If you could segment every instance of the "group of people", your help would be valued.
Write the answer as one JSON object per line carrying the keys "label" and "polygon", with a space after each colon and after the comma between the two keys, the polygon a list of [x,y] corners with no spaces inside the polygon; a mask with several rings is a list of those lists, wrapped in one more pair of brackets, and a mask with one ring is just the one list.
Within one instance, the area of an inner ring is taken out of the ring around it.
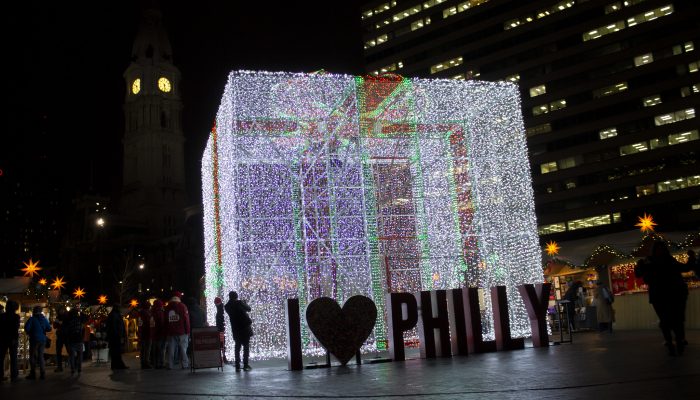
{"label": "group of people", "polygon": [[[613,312],[612,304],[614,301],[614,296],[602,280],[597,280],[593,293],[593,302],[596,306],[596,317],[599,332],[612,332]],[[583,298],[585,289],[581,281],[573,281],[562,298],[566,301],[566,310],[569,321],[569,325],[572,330],[577,328],[575,321],[576,310],[576,306],[582,307],[586,304]]]}
{"label": "group of people", "polygon": [[[141,369],[160,368],[174,369],[177,365],[184,369],[189,367],[190,361],[188,356],[189,346],[189,338],[192,326],[203,325],[203,322],[195,322],[198,318],[196,313],[191,314],[187,305],[182,302],[183,293],[175,291],[166,306],[161,300],[155,300],[151,306],[145,301],[137,314],[138,337],[140,350],[139,358]],[[249,345],[252,332],[252,321],[248,315],[251,309],[244,301],[239,300],[236,292],[229,292],[229,300],[225,306],[219,297],[214,300],[217,309],[216,324],[220,333],[224,331],[224,311],[228,314],[235,344],[235,371],[251,369],[249,362]],[[115,305],[106,320],[106,332],[112,369],[116,370],[128,368],[121,357],[122,349],[125,344],[125,328],[119,306]],[[221,334],[222,342],[222,355],[226,362],[223,342],[225,335]],[[240,354],[243,350],[242,367]]]}
{"label": "group of people", "polygon": [[[139,311],[137,319],[140,353],[139,358],[142,369],[160,368],[174,369],[177,362],[182,368],[189,368],[189,359],[187,355],[188,340],[190,332],[190,317],[188,308],[181,300],[183,293],[175,291],[166,306],[160,299],[155,300],[152,305],[144,303]],[[112,370],[128,369],[122,358],[122,350],[126,343],[126,331],[119,304],[115,304],[106,320],[106,334],[111,362]],[[167,367],[165,362],[167,354]]]}
{"label": "group of people", "polygon": [[82,369],[83,353],[89,348],[90,336],[90,331],[87,327],[87,318],[80,313],[80,306],[78,305],[68,311],[63,310],[59,312],[53,324],[56,331],[56,368],[55,372],[63,372],[63,357],[62,352],[65,347],[72,376],[76,373],[80,376]]}

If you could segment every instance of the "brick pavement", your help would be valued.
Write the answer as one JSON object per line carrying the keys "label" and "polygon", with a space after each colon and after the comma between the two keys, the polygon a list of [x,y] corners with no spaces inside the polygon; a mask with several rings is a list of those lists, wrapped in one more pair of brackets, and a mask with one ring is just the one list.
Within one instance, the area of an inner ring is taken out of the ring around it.
{"label": "brick pavement", "polygon": [[126,371],[110,372],[108,364],[85,364],[81,378],[71,378],[69,373],[53,373],[51,368],[45,381],[9,383],[0,384],[2,399],[175,399],[217,399],[245,397],[249,399],[388,398],[415,399],[591,399],[673,399],[700,398],[700,331],[691,331],[688,335],[690,344],[683,357],[668,357],[661,343],[661,334],[656,331],[630,331],[611,334],[583,333],[575,336],[573,344],[564,344],[543,349],[527,348],[523,350],[430,360],[413,359],[403,362],[357,365],[290,372],[283,361],[276,360],[253,363],[254,371],[235,373],[230,365],[224,371],[200,370],[193,374],[185,370],[138,370],[136,359],[127,357],[132,368]]}

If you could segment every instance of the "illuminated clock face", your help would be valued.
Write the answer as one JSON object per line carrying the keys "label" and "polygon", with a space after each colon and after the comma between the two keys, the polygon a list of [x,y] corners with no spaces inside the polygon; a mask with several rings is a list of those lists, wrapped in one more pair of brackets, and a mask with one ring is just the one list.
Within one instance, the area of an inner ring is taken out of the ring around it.
{"label": "illuminated clock face", "polygon": [[134,80],[132,84],[131,90],[133,94],[138,94],[140,91],[141,86],[141,82],[140,78],[138,78]]}
{"label": "illuminated clock face", "polygon": [[158,86],[161,91],[166,93],[171,91],[171,85],[170,81],[166,78],[165,77],[161,77],[158,81]]}

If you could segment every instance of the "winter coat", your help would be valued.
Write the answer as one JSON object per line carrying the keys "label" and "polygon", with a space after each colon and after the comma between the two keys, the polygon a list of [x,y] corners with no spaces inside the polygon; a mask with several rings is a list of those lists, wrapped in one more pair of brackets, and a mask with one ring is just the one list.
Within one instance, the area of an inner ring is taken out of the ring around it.
{"label": "winter coat", "polygon": [[[596,315],[598,323],[609,323],[613,322],[613,316],[612,303],[608,300],[608,296],[613,296],[607,287],[602,286],[598,286],[594,292],[594,299],[596,307]],[[608,292],[606,297],[604,293],[604,289]]]}
{"label": "winter coat", "polygon": [[114,308],[110,313],[107,318],[106,325],[106,330],[107,338],[108,342],[114,344],[118,344],[122,341],[125,336],[125,325],[121,315],[119,311]]}
{"label": "winter coat", "polygon": [[152,319],[150,310],[147,308],[142,308],[139,313],[137,322],[138,328],[138,337],[140,342],[152,340],[151,325]]}
{"label": "winter coat", "polygon": [[236,341],[249,339],[254,334],[251,327],[252,321],[248,315],[251,309],[246,303],[240,300],[230,300],[226,303],[225,308],[226,312],[229,316],[233,336]]}
{"label": "winter coat", "polygon": [[62,329],[64,337],[65,343],[71,344],[83,342],[84,330],[83,322],[80,316],[76,313],[77,314],[69,314],[69,315],[62,325]]}
{"label": "winter coat", "polygon": [[12,301],[8,301],[6,307],[6,312],[0,315],[0,343],[9,343],[17,341],[19,336],[18,331],[19,330],[20,318],[16,311],[18,307],[16,302]]}
{"label": "winter coat", "polygon": [[164,310],[162,301],[156,300],[153,305],[151,309],[151,335],[153,340],[160,341],[164,340],[167,336],[167,323],[165,310]]}
{"label": "winter coat", "polygon": [[685,302],[688,296],[688,291],[687,286],[681,274],[691,270],[692,265],[680,263],[668,254],[667,256],[652,256],[638,262],[635,268],[635,275],[643,280],[648,286],[649,302],[653,304],[658,304],[668,302],[675,305],[679,302]]}
{"label": "winter coat", "polygon": [[224,307],[223,303],[215,304],[216,308],[216,321],[217,331],[220,332],[224,332],[225,327],[224,326],[225,322],[224,317]]}
{"label": "winter coat", "polygon": [[52,329],[48,321],[44,315],[39,313],[33,315],[25,322],[25,331],[28,335],[31,343],[46,343],[47,338],[46,333],[51,331]]}
{"label": "winter coat", "polygon": [[174,336],[189,335],[190,331],[190,321],[188,309],[186,305],[180,301],[179,297],[173,297],[170,301],[166,309],[167,332],[167,336]]}

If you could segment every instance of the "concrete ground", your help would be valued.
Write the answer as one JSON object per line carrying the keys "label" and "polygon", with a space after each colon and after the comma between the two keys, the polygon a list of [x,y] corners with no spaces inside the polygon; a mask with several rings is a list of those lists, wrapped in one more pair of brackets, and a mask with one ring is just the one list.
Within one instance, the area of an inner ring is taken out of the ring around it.
{"label": "concrete ground", "polygon": [[252,363],[253,371],[236,373],[231,366],[226,366],[223,372],[212,369],[192,373],[187,370],[139,370],[137,360],[131,356],[125,357],[132,369],[112,372],[107,364],[84,363],[82,377],[71,378],[69,372],[55,373],[49,368],[46,381],[3,382],[0,386],[0,399],[104,399],[216,399],[244,397],[250,399],[364,399],[403,398],[407,399],[663,399],[688,399],[700,397],[700,331],[688,332],[689,345],[684,356],[672,357],[667,355],[658,331],[623,331],[612,334],[585,333],[575,334],[573,343],[537,349],[530,347],[523,350],[430,360],[414,359],[403,362],[394,362],[314,369],[292,372],[286,370],[286,362],[278,360]]}

